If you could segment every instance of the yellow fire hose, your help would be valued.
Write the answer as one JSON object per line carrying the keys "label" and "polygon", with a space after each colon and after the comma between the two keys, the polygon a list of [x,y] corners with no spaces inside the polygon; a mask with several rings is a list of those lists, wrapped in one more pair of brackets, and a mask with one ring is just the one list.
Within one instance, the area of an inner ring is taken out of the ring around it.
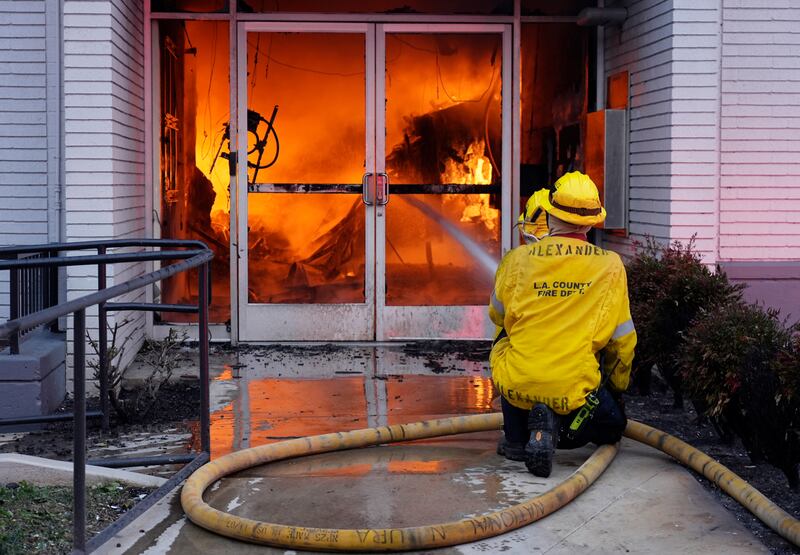
{"label": "yellow fire hose", "polygon": [[[192,522],[215,533],[244,541],[292,549],[352,552],[390,552],[437,548],[477,541],[509,532],[538,520],[558,510],[586,490],[607,468],[617,453],[617,446],[601,446],[568,478],[548,491],[517,505],[477,517],[439,524],[415,527],[376,529],[347,529],[313,528],[276,524],[239,517],[215,509],[204,502],[202,497],[205,489],[221,478],[244,469],[280,460],[339,450],[448,435],[502,429],[502,413],[493,413],[442,419],[314,436],[280,442],[231,453],[207,464],[190,476],[181,493],[182,507]],[[800,545],[800,523],[735,474],[700,451],[670,435],[630,419],[625,436],[661,450],[714,482],[774,530],[796,545]]]}
{"label": "yellow fire hose", "polygon": [[796,546],[800,546],[800,522],[780,508],[755,488],[729,469],[704,453],[679,439],[664,432],[636,421],[628,420],[625,436],[660,450],[707,478],[747,509],[769,527]]}

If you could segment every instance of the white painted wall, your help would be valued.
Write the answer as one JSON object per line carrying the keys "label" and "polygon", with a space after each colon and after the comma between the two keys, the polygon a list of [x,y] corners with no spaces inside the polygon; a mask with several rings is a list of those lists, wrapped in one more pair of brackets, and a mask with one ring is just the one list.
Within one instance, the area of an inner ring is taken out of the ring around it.
{"label": "white painted wall", "polygon": [[622,3],[628,9],[628,18],[621,27],[607,27],[605,31],[605,77],[625,70],[629,71],[630,87],[629,122],[630,136],[630,239],[623,239],[608,235],[605,239],[605,244],[624,252],[628,249],[631,239],[642,240],[645,234],[667,241],[671,233],[670,202],[670,154],[673,118],[671,96],[673,83],[672,61],[674,26],[672,0],[630,0]]}
{"label": "white painted wall", "polygon": [[[58,29],[48,28],[47,2],[43,0],[27,1],[2,0],[0,4],[0,245],[27,245],[48,242],[50,227],[48,223],[48,209],[52,207],[51,189],[57,184],[52,180],[58,176],[58,129],[48,129],[53,122],[48,113],[53,101],[58,102],[58,51],[48,52],[48,31],[58,34]],[[0,273],[0,320],[7,319],[9,299],[8,272],[4,271]],[[55,132],[55,136],[49,136],[48,131]]]}
{"label": "white painted wall", "polygon": [[722,18],[721,124],[720,253],[722,260],[764,260],[771,261],[800,259],[800,3],[795,0],[724,0]]}
{"label": "white painted wall", "polygon": [[[630,0],[624,2],[630,15],[621,28],[606,28],[606,77],[627,68],[631,79],[630,137],[631,209],[631,238],[638,239],[644,232],[662,240],[694,240],[706,262],[755,261],[788,261],[800,259],[800,53],[800,3],[791,0]],[[625,251],[630,241],[608,238],[614,248]]]}
{"label": "white painted wall", "polygon": [[[64,87],[66,214],[66,235],[70,241],[112,238],[119,239],[144,236],[144,84],[143,15],[141,3],[121,0],[65,0],[64,6]],[[69,270],[67,298],[75,298],[97,289],[96,267],[76,267]],[[140,313],[114,315],[109,322],[131,321],[124,329],[132,336],[127,353],[131,358],[144,338],[144,316]],[[143,264],[120,264],[108,269],[109,285],[125,281],[144,272]],[[92,336],[96,338],[97,323],[96,310],[90,310],[87,325]],[[143,290],[117,300],[144,299]]]}
{"label": "white painted wall", "polygon": [[715,263],[718,258],[716,238],[718,225],[717,195],[719,178],[719,121],[720,13],[718,0],[673,0],[673,37],[671,70],[672,74],[671,98],[670,185],[670,238],[685,243],[694,237],[696,248],[708,263]]}

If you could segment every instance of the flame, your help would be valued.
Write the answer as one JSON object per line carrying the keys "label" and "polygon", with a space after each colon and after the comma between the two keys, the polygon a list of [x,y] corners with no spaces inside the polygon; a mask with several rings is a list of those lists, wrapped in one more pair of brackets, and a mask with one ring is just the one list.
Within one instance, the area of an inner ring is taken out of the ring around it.
{"label": "flame", "polygon": [[[275,126],[281,146],[276,164],[259,170],[258,183],[360,183],[365,167],[366,92],[364,85],[365,42],[363,34],[287,33],[248,33],[247,107],[267,119],[278,104]],[[387,36],[386,157],[407,138],[410,121],[420,115],[440,115],[439,130],[445,134],[432,141],[444,149],[426,154],[438,159],[438,175],[392,174],[392,183],[493,184],[494,175],[488,143],[490,126],[498,143],[495,121],[499,105],[499,35],[403,35]],[[353,195],[249,193],[247,212],[250,275],[243,277],[252,302],[325,303],[363,302],[365,277],[365,210]],[[222,298],[228,292],[227,246],[231,240],[229,161],[218,156],[229,149],[224,133],[229,114],[228,52],[227,27],[223,22],[186,21],[185,29],[195,53],[185,54],[183,128],[194,135],[194,151],[181,162],[187,168],[197,167],[213,187],[209,223],[196,238],[215,243],[222,264],[215,262],[213,291]],[[475,261],[437,222],[420,217],[419,211],[398,199],[392,199],[387,212],[387,260],[388,304],[482,304],[491,285],[472,278]],[[421,195],[421,199],[495,254],[499,253],[499,211],[492,207],[489,194]],[[277,144],[261,122],[259,139],[267,139],[263,160],[273,158]],[[248,149],[253,148],[256,138],[250,133]],[[255,162],[258,154],[251,151],[248,161]],[[457,278],[461,287],[446,285]],[[194,125],[186,126],[186,118],[194,118]],[[190,190],[187,203],[194,201]]]}
{"label": "flame", "polygon": [[481,222],[489,231],[493,231],[498,228],[500,210],[490,206],[490,195],[480,194],[482,195],[467,195],[468,199],[477,199],[467,206],[462,213],[461,222]]}
{"label": "flame", "polygon": [[467,148],[461,164],[452,158],[445,160],[445,169],[442,175],[442,179],[443,183],[454,184],[484,184],[489,185],[492,181],[492,168],[490,160],[485,154],[486,147],[484,140],[480,139],[470,144]]}
{"label": "flame", "polygon": [[[445,161],[445,170],[442,175],[442,182],[449,184],[474,184],[491,185],[493,172],[490,159],[486,155],[486,145],[484,140],[477,140],[470,144],[466,151],[461,163],[451,158]],[[461,196],[461,202],[465,203],[459,222],[470,223],[482,223],[488,231],[493,231],[498,228],[500,211],[490,206],[490,194],[474,194]]]}

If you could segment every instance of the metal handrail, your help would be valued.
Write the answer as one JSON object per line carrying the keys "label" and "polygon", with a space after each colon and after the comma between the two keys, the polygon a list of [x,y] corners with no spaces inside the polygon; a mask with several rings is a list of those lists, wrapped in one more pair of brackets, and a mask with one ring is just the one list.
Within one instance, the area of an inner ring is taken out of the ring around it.
{"label": "metal handrail", "polygon": [[[208,320],[210,269],[213,252],[201,241],[150,239],[122,239],[0,248],[0,270],[10,270],[13,282],[21,268],[58,267],[98,264],[98,291],[73,300],[54,305],[10,320],[0,326],[0,339],[11,337],[12,353],[18,352],[20,333],[73,313],[73,366],[75,409],[73,416],[74,427],[73,456],[73,547],[75,553],[88,553],[97,548],[165,495],[210,457],[209,365]],[[111,299],[193,268],[198,268],[198,297],[200,369],[200,451],[196,456],[158,457],[108,460],[110,467],[129,463],[137,466],[189,462],[164,484],[87,543],[86,538],[85,486],[86,444],[86,363],[85,342],[86,308],[98,305],[99,323],[98,349],[102,426],[104,431],[109,429],[107,325],[107,312],[117,310],[164,311],[174,306],[155,303],[107,303]],[[111,263],[156,261],[181,260],[170,265],[107,288],[106,283],[106,266]],[[114,254],[107,254],[107,249],[133,247],[183,248],[189,250],[168,250]],[[0,420],[0,425],[52,421],[52,416]],[[98,250],[96,255],[57,256],[62,253],[88,249]],[[17,259],[24,254],[38,254],[47,258]]]}
{"label": "metal handrail", "polygon": [[[14,332],[25,329],[29,329],[82,309],[98,304],[187,270],[209,261],[213,258],[213,252],[209,250],[203,251],[168,251],[160,253],[133,253],[129,255],[97,255],[82,257],[64,257],[14,261],[0,261],[0,270],[16,267],[45,266],[70,266],[73,259],[80,265],[99,264],[134,261],[149,261],[185,258],[183,261],[137,277],[118,285],[39,311],[35,313],[12,320],[0,325],[0,339],[6,338]],[[132,258],[133,254],[146,255]]]}
{"label": "metal handrail", "polygon": [[6,255],[33,253],[44,251],[57,252],[64,252],[78,250],[96,249],[100,247],[113,248],[142,247],[194,247],[201,250],[208,250],[207,245],[200,240],[161,239],[108,239],[110,240],[88,241],[31,245],[17,245],[0,247],[0,259]]}
{"label": "metal handrail", "polygon": [[[197,250],[208,250],[203,242],[196,240],[166,239],[110,239],[106,240],[0,247],[0,270],[8,269],[10,273],[10,310],[11,321],[27,314],[19,304],[20,288],[20,280],[30,272],[37,268],[50,268],[50,286],[55,290],[50,290],[46,296],[46,309],[57,303],[58,293],[57,286],[58,276],[52,272],[63,266],[92,265],[99,262],[96,256],[59,257],[59,253],[90,249],[97,250],[98,255],[103,255],[111,248],[139,248],[146,247],[193,248]],[[98,264],[98,289],[104,289],[106,278],[106,263],[114,263],[178,259],[187,258],[192,255],[192,251],[162,251],[157,253],[149,252],[128,253],[111,255],[113,258]],[[9,343],[12,354],[18,354],[21,335],[33,328],[20,328],[20,331],[10,335]],[[30,254],[41,256],[39,259],[19,259]],[[105,340],[106,330],[100,329],[100,339]],[[57,330],[57,319],[49,322],[53,328]],[[99,306],[102,313],[103,304]]]}
{"label": "metal handrail", "polygon": [[[203,251],[198,250],[192,251],[176,251],[142,252],[113,254],[42,258],[33,258],[14,260],[0,260],[0,270],[18,268],[79,266],[84,265],[93,265],[101,261],[105,263],[114,263],[184,259],[190,258]],[[103,256],[102,260],[97,258]]]}

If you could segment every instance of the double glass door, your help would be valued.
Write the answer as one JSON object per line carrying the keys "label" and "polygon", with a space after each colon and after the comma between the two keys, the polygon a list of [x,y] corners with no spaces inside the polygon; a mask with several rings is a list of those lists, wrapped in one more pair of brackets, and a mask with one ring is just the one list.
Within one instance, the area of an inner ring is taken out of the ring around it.
{"label": "double glass door", "polygon": [[388,25],[369,23],[247,23],[240,28],[238,50],[237,222],[239,338],[246,341],[377,341],[425,338],[484,338],[492,336],[486,306],[500,253],[510,245],[510,86],[510,33],[505,25]]}

